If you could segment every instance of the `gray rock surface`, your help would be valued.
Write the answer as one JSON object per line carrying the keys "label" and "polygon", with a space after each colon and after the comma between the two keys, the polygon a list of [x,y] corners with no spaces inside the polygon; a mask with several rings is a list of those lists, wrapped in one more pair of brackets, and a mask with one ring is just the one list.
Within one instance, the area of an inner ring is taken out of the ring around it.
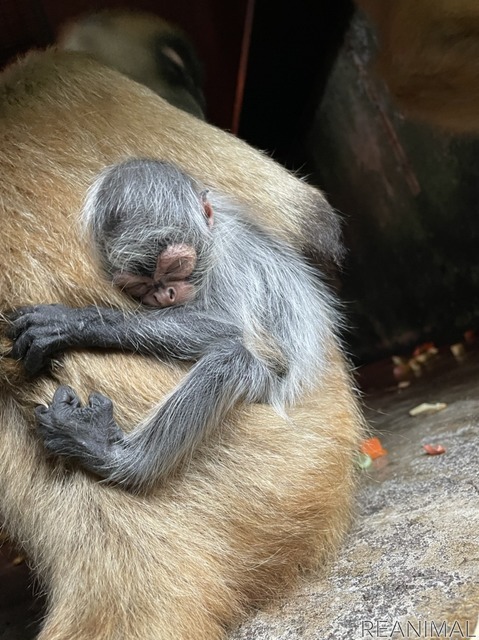
{"label": "gray rock surface", "polygon": [[[361,473],[357,515],[351,532],[329,574],[306,577],[300,588],[286,600],[256,614],[231,636],[232,640],[358,640],[365,638],[471,638],[474,634],[479,612],[479,360],[478,354],[470,355],[462,364],[446,354],[438,358],[431,370],[404,391],[377,392],[366,398],[368,420],[389,453],[375,461],[368,471]],[[440,412],[411,418],[408,410],[423,402],[445,402],[449,406]],[[427,443],[444,445],[445,455],[427,456],[421,446]]]}

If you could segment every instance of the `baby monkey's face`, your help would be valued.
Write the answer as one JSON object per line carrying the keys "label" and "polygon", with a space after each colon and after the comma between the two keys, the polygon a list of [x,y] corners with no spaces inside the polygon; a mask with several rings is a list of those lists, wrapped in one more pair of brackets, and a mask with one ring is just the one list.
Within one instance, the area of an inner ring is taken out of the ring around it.
{"label": "baby monkey's face", "polygon": [[[115,272],[113,276],[113,283],[129,295],[137,299],[144,305],[155,307],[166,307],[184,304],[192,300],[196,293],[195,288],[190,279],[197,264],[198,255],[194,245],[194,241],[189,240],[196,234],[188,233],[188,224],[192,224],[193,217],[183,212],[182,217],[181,236],[189,239],[185,242],[170,242],[165,249],[160,250],[154,265],[139,267]],[[206,196],[206,192],[202,192],[199,196],[205,229],[211,230],[213,223],[213,210]]]}
{"label": "baby monkey's face", "polygon": [[186,244],[171,244],[158,255],[155,271],[149,276],[137,275],[127,271],[115,273],[113,277],[113,283],[129,295],[137,299],[143,304],[154,307],[166,307],[183,304],[193,299],[195,295],[195,289],[192,283],[188,281],[196,265],[197,257],[194,247]]}

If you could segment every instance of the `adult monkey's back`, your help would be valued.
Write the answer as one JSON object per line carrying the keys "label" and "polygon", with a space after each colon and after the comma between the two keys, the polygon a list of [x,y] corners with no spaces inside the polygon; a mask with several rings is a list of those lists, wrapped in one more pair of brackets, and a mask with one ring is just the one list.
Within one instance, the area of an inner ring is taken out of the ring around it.
{"label": "adult monkey's back", "polygon": [[[50,602],[41,640],[213,640],[221,637],[249,602],[256,602],[293,583],[299,565],[314,565],[335,547],[347,523],[352,486],[352,460],[361,424],[339,349],[331,335],[330,366],[320,388],[291,413],[291,422],[282,421],[269,406],[252,405],[236,412],[219,433],[203,445],[188,467],[148,497],[135,497],[46,457],[34,431],[33,405],[49,400],[58,383],[70,384],[85,394],[96,388],[114,399],[122,424],[135,424],[158,399],[158,391],[168,392],[184,374],[184,369],[131,355],[82,353],[68,354],[52,378],[31,382],[22,379],[21,368],[7,358],[0,361],[0,510],[10,536],[22,544],[45,584]],[[320,254],[327,258],[338,256],[337,232],[331,212],[320,195],[244,144],[174,109],[143,88],[91,62],[66,54],[39,54],[6,72],[0,91],[1,242],[0,259],[0,302],[3,312],[16,305],[55,302],[83,305],[94,303],[128,305],[127,299],[101,279],[99,267],[77,235],[77,217],[87,186],[102,167],[130,155],[160,157],[177,162],[203,181],[248,201],[263,224],[300,246],[316,231],[321,235]],[[306,220],[315,214],[319,220],[313,230]]]}

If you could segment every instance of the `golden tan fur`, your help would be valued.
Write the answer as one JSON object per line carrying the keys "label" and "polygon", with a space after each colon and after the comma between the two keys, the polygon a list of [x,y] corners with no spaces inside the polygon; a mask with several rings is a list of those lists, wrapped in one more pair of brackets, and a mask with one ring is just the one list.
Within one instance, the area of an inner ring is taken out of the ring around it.
{"label": "golden tan fur", "polygon": [[383,76],[400,107],[412,116],[457,132],[479,132],[478,92],[479,88],[479,3],[475,0],[357,0],[357,4],[369,14],[377,29],[379,41],[378,72]]}
{"label": "golden tan fur", "polygon": [[[52,379],[26,382],[19,367],[6,358],[0,361],[0,511],[9,534],[25,548],[47,591],[50,606],[40,640],[213,640],[221,638],[249,603],[262,602],[294,583],[299,565],[316,566],[336,547],[347,524],[353,483],[353,462],[361,421],[338,346],[331,336],[329,372],[316,392],[291,413],[291,422],[280,419],[269,406],[253,405],[237,411],[217,434],[199,449],[188,465],[154,493],[142,498],[103,484],[74,468],[48,458],[34,432],[33,406],[48,401],[60,381],[86,393],[96,388],[114,399],[120,423],[134,423],[178,382],[185,369],[134,355],[81,353],[68,354]],[[82,305],[105,301],[125,306],[129,302],[102,279],[97,265],[76,234],[78,212],[85,190],[95,174],[104,166],[130,155],[150,155],[176,161],[201,179],[247,200],[261,219],[277,233],[304,245],[303,226],[313,191],[240,141],[172,108],[141,86],[78,56],[48,53],[36,55],[5,73],[0,91],[1,224],[0,279],[1,310],[30,303],[61,302]]]}

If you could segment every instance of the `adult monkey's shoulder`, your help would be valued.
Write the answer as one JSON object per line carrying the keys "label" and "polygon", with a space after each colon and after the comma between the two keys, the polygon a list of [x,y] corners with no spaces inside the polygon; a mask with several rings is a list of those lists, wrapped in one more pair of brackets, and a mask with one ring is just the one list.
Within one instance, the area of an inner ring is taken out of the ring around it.
{"label": "adult monkey's shoulder", "polygon": [[[81,54],[51,51],[41,53],[31,53],[19,64],[7,69],[0,90],[0,95],[8,102],[3,107],[5,118],[17,124],[22,120],[30,122],[33,116],[38,128],[52,126],[57,119],[59,128],[57,138],[61,153],[74,148],[91,154],[92,179],[103,167],[91,152],[92,134],[98,137],[104,157],[110,156],[113,162],[125,159],[126,154],[133,156],[149,156],[174,162],[212,188],[227,193],[243,202],[259,224],[320,262],[339,262],[342,255],[340,225],[337,216],[321,192],[297,178],[274,161],[234,136],[174,108],[145,87],[132,82],[122,75]],[[104,135],[106,120],[109,126],[109,136]],[[123,129],[125,119],[129,120],[128,131]],[[85,154],[83,161],[89,163]]]}
{"label": "adult monkey's shoulder", "polygon": [[[67,355],[50,377],[8,386],[2,377],[0,389],[0,514],[12,539],[21,542],[43,581],[50,605],[40,640],[112,640],[123,637],[132,640],[219,640],[244,612],[244,607],[293,585],[300,565],[315,565],[335,546],[347,525],[353,482],[353,461],[361,423],[342,357],[333,335],[328,342],[328,366],[320,386],[284,420],[268,405],[253,405],[236,411],[225,424],[173,477],[147,497],[132,496],[47,457],[35,432],[32,405],[49,402],[58,383],[73,385],[84,397],[96,387],[113,399],[121,421],[131,425],[147,414],[160,395],[167,394],[181,379],[186,369],[130,354],[81,352]],[[0,134],[1,196],[0,307],[61,302],[73,306],[100,304],[124,308],[129,302],[104,277],[76,232],[77,218],[87,187],[105,166],[135,155],[175,160],[205,181],[249,203],[258,221],[286,240],[302,238],[299,221],[305,219],[311,190],[271,161],[230,136],[177,111],[139,85],[80,57],[48,53],[31,56],[7,72],[0,90]],[[3,376],[6,359],[0,361]]]}

